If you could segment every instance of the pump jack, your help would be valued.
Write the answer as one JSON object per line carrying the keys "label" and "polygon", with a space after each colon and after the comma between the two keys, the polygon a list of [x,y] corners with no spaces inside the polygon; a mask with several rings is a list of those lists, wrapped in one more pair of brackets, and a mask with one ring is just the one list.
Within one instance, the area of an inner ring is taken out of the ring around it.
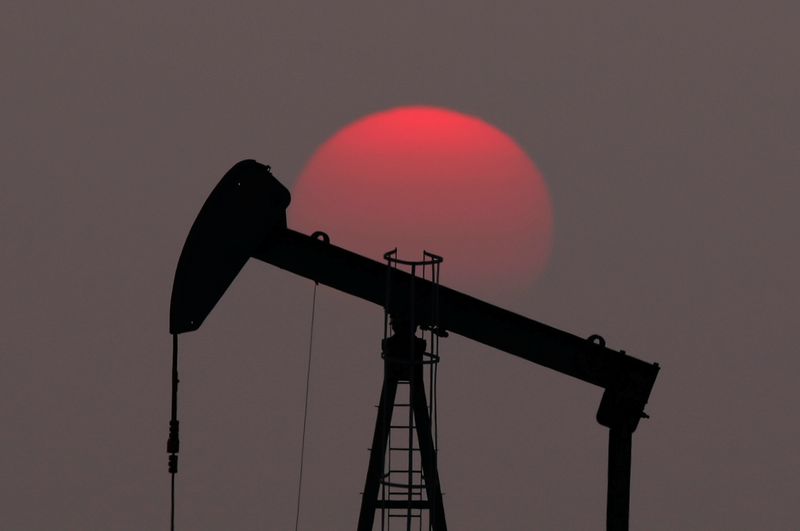
{"label": "pump jack", "polygon": [[[245,159],[229,170],[207,199],[190,231],[179,259],[173,286],[170,311],[170,331],[173,337],[199,328],[249,258],[254,258],[383,307],[393,318],[408,319],[412,314],[418,326],[437,326],[442,333],[451,332],[605,389],[595,418],[600,424],[609,428],[607,512],[607,531],[624,531],[628,529],[632,435],[641,419],[648,416],[643,412],[660,367],[606,347],[603,339],[595,335],[586,339],[546,325],[443,286],[438,287],[438,323],[431,314],[432,283],[416,279],[414,303],[400,296],[387,300],[387,265],[333,245],[322,232],[308,236],[287,228],[285,211],[290,201],[289,191],[271,174],[270,167]],[[177,471],[178,436],[175,409],[178,371],[173,367],[173,412],[168,446],[171,473]],[[391,277],[391,290],[399,294],[408,291],[412,280],[409,274],[397,270]],[[368,525],[360,521],[358,531],[371,531],[372,523]],[[178,358],[174,350],[173,363]]]}

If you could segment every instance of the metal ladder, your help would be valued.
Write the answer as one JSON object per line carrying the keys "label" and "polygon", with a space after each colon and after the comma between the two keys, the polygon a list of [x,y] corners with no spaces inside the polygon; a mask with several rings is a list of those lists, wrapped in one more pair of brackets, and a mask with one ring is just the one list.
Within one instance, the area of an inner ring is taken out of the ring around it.
{"label": "metal ladder", "polygon": [[446,526],[437,463],[438,441],[437,429],[436,380],[439,359],[438,340],[447,334],[438,328],[438,298],[435,291],[431,301],[433,321],[419,326],[414,315],[390,315],[388,309],[392,297],[409,297],[409,307],[414,308],[415,282],[419,277],[438,285],[440,257],[425,252],[421,261],[411,262],[398,259],[396,250],[384,254],[388,264],[387,275],[391,275],[401,266],[411,270],[408,292],[393,294],[387,290],[382,351],[384,363],[384,377],[369,464],[357,531],[373,531],[376,513],[380,511],[380,531],[446,531]]}

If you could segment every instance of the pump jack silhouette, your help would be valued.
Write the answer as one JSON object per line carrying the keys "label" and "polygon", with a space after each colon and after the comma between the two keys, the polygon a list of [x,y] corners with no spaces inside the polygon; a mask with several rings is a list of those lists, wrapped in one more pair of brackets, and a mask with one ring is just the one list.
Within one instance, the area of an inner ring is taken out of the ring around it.
{"label": "pump jack silhouette", "polygon": [[[191,228],[179,259],[173,286],[170,311],[170,331],[173,336],[173,399],[168,448],[172,478],[177,471],[178,435],[177,407],[177,335],[198,329],[247,261],[254,258],[383,307],[395,320],[411,323],[412,334],[416,327],[436,327],[443,333],[452,332],[605,389],[595,419],[609,430],[607,511],[606,526],[607,531],[624,531],[628,529],[632,435],[642,418],[647,418],[644,410],[659,370],[659,365],[648,363],[607,347],[601,336],[593,335],[585,339],[511,312],[451,289],[396,271],[389,277],[393,293],[408,292],[414,281],[415,298],[395,297],[387,301],[387,265],[332,245],[322,232],[308,236],[287,228],[285,211],[290,201],[289,191],[273,176],[269,167],[252,160],[243,160],[228,171],[206,201]],[[371,531],[376,502],[368,474],[357,531]],[[439,518],[430,525],[436,531],[446,530],[440,493],[434,489],[428,493],[428,502],[438,505]],[[432,315],[430,302],[437,291],[438,295],[438,316]],[[372,459],[381,449],[372,448],[370,471],[380,469]],[[380,434],[380,416],[376,428],[376,441]],[[438,488],[438,477],[432,484]]]}

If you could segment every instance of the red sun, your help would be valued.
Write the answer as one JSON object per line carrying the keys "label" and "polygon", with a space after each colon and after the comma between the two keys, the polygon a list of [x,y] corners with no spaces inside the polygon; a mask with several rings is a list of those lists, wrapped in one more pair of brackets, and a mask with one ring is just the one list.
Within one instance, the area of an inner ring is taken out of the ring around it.
{"label": "red sun", "polygon": [[479,295],[505,293],[529,286],[543,271],[550,253],[553,227],[551,203],[546,185],[536,166],[516,142],[500,130],[478,118],[442,108],[417,106],[396,108],[366,116],[341,129],[315,151],[295,184],[289,215],[290,228],[309,233],[322,229],[330,235],[331,243],[381,261],[383,253],[397,246],[399,258],[418,259],[424,249],[445,257],[440,276],[444,285]]}

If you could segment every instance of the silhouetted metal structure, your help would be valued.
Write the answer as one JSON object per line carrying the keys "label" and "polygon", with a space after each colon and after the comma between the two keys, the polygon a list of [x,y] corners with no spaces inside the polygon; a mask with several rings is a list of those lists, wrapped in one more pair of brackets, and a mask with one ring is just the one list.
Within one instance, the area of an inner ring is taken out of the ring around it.
{"label": "silhouetted metal structure", "polygon": [[[252,257],[381,306],[394,318],[407,321],[412,314],[417,326],[455,333],[605,389],[595,418],[609,429],[609,447],[607,531],[628,530],[631,447],[632,435],[641,419],[659,369],[658,364],[648,363],[607,347],[599,335],[585,339],[511,312],[451,289],[420,279],[415,280],[407,273],[397,270],[389,280],[391,293],[409,293],[413,284],[415,292],[413,300],[402,297],[387,298],[387,265],[332,245],[322,233],[307,236],[286,228],[285,210],[290,200],[290,193],[272,176],[269,167],[247,159],[229,170],[208,198],[193,225],[179,259],[173,287],[170,314],[170,332],[175,335],[198,329],[248,259]],[[177,432],[173,443],[168,450],[173,456],[177,452]],[[438,315],[434,315],[432,300],[438,295]]]}
{"label": "silhouetted metal structure", "polygon": [[[376,511],[380,511],[380,531],[391,531],[398,519],[406,531],[417,530],[447,531],[437,464],[436,409],[436,378],[438,362],[438,338],[445,333],[436,324],[438,312],[437,292],[441,257],[424,251],[422,260],[408,261],[398,259],[396,249],[383,255],[387,262],[387,291],[384,318],[384,338],[382,342],[382,357],[384,361],[384,376],[357,530],[372,531]],[[430,275],[429,285],[433,287],[430,311],[433,323],[421,329],[423,337],[418,337],[415,309],[416,287],[417,281],[426,279],[426,272]],[[403,293],[392,293],[392,278],[399,266],[408,269],[410,289]],[[395,297],[406,298],[411,311],[408,316],[390,316],[388,308]],[[425,371],[426,367],[431,401],[428,402],[425,391]],[[398,388],[405,391],[397,403]],[[402,410],[393,416],[396,409]]]}

